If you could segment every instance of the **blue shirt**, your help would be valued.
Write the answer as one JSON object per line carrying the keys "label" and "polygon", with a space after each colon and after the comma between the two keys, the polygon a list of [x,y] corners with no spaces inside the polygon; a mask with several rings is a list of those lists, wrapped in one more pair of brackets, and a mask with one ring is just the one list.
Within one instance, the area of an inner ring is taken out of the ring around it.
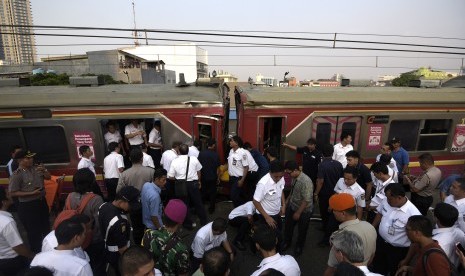
{"label": "blue shirt", "polygon": [[393,158],[395,159],[396,163],[399,172],[400,174],[403,170],[403,168],[404,166],[409,164],[409,156],[407,151],[402,147],[400,147],[399,150],[391,152]]}
{"label": "blue shirt", "polygon": [[160,226],[163,226],[162,219],[163,208],[162,205],[161,196],[160,198],[161,189],[152,182],[148,182],[143,185],[141,193],[142,213],[143,222],[146,227],[154,230],[158,230],[153,223],[151,217],[155,215],[158,219]]}
{"label": "blue shirt", "polygon": [[266,158],[258,151],[254,149],[253,148],[250,152],[254,160],[258,166],[259,168],[257,172],[258,172],[259,178],[260,179],[264,176],[269,172],[269,164]]}
{"label": "blue shirt", "polygon": [[459,174],[453,174],[449,176],[440,183],[439,186],[440,191],[446,193],[447,195],[451,194],[449,192],[449,190],[453,183],[455,181],[462,176]]}

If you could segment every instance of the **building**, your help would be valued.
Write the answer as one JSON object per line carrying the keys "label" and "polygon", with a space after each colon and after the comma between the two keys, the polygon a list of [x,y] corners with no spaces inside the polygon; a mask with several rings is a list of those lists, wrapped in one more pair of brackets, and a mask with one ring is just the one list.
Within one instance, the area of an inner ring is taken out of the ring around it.
{"label": "building", "polygon": [[223,79],[224,82],[237,82],[238,80],[238,78],[232,74],[229,73],[222,70],[217,70],[219,71],[213,71],[216,72],[216,76],[214,77]]}
{"label": "building", "polygon": [[0,59],[3,64],[9,64],[13,65],[18,64],[33,64],[36,56],[35,41],[32,28],[24,27],[9,27],[3,25],[28,25],[32,27],[33,23],[30,4],[30,0],[0,0],[0,27]]}
{"label": "building", "polygon": [[277,86],[278,82],[276,78],[272,77],[265,77],[259,73],[256,75],[256,79],[255,82],[257,86]]}
{"label": "building", "polygon": [[340,86],[340,85],[339,81],[334,80],[330,79],[319,79],[315,82],[313,82],[312,86],[327,87],[336,87]]}

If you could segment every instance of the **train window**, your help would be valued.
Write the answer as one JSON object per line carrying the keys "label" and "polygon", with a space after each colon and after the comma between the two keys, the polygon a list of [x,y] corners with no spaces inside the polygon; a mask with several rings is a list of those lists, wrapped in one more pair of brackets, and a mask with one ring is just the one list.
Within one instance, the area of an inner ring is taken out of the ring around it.
{"label": "train window", "polygon": [[212,130],[212,126],[207,124],[198,124],[198,127],[199,139],[204,140],[209,139],[213,137]]}
{"label": "train window", "polygon": [[452,120],[433,119],[435,120],[424,120],[423,128],[421,129],[420,134],[418,147],[418,151],[437,150],[444,150],[446,147],[449,129],[451,128]]}
{"label": "train window", "polygon": [[392,137],[397,137],[401,139],[403,148],[408,151],[415,151],[420,125],[421,120],[395,120],[390,123],[389,138],[390,139],[394,138]]}
{"label": "train window", "polygon": [[[350,134],[352,138],[352,140],[351,144],[354,145],[356,129],[357,125],[355,122],[346,122],[342,124],[342,132],[340,133],[344,133],[345,132]],[[340,138],[339,136],[338,139]]]}
{"label": "train window", "polygon": [[15,145],[19,145],[22,146],[21,140],[20,133],[18,128],[5,128],[7,129],[2,129],[0,130],[2,138],[2,142],[0,144],[0,165],[4,165],[11,159],[10,150],[11,152],[11,147]]}
{"label": "train window", "polygon": [[36,158],[38,160],[45,163],[66,163],[70,160],[66,137],[63,128],[58,126],[50,126],[48,127],[34,127],[22,128],[23,133],[26,147],[32,151],[37,153]]}
{"label": "train window", "polygon": [[315,138],[317,142],[317,145],[320,150],[322,149],[324,145],[329,144],[331,144],[331,124],[329,123],[318,123],[316,130],[316,136]]}

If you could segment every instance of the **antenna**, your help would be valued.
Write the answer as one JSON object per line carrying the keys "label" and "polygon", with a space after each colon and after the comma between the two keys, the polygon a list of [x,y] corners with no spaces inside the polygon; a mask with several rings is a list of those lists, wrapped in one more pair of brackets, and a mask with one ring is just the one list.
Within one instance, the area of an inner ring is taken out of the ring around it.
{"label": "antenna", "polygon": [[132,2],[132,8],[134,24],[134,32],[133,30],[134,44],[135,46],[139,46],[138,35],[136,24],[135,6],[135,0],[130,1]]}

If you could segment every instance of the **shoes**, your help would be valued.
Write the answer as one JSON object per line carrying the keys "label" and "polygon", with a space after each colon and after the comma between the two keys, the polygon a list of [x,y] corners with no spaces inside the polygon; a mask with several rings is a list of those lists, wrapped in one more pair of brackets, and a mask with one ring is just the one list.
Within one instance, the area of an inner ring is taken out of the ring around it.
{"label": "shoes", "polygon": [[290,243],[286,242],[285,242],[282,244],[281,251],[284,252],[290,247]]}
{"label": "shoes", "polygon": [[242,242],[240,241],[234,241],[233,244],[235,247],[241,251],[247,250],[246,249],[246,248]]}
{"label": "shoes", "polygon": [[302,248],[300,247],[295,247],[294,252],[294,257],[297,257],[301,255],[302,253]]}

